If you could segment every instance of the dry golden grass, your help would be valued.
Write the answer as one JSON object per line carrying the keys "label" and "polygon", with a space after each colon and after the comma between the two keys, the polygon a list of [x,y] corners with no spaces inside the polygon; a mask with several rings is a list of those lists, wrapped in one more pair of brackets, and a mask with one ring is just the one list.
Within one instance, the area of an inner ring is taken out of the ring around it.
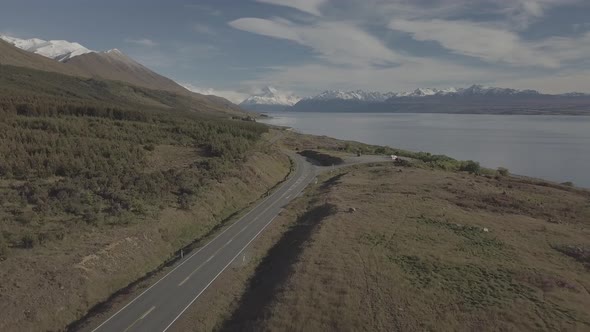
{"label": "dry golden grass", "polygon": [[[590,273],[587,260],[590,247],[590,192],[535,181],[505,177],[493,178],[425,169],[399,168],[383,165],[357,166],[341,170],[344,175],[326,174],[320,183],[290,205],[284,213],[249,250],[249,263],[234,266],[217,281],[175,326],[176,330],[295,330],[299,331],[350,330],[390,331],[395,330],[590,330]],[[326,205],[335,206],[335,213],[321,219],[313,210]],[[301,232],[307,226],[311,232]]]}

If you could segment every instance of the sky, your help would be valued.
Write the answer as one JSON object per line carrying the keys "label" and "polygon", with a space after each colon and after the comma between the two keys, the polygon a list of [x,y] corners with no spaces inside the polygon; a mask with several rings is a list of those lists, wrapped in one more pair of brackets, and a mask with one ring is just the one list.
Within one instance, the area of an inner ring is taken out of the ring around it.
{"label": "sky", "polygon": [[545,93],[590,92],[590,0],[207,0],[199,1],[177,0],[2,0],[0,15],[0,33],[21,38],[62,39],[78,42],[93,50],[119,49],[150,68],[198,92],[220,95],[237,102],[269,85],[302,96],[313,95],[329,89],[387,91],[407,91],[422,87],[440,88],[478,84],[525,89],[536,89]]}

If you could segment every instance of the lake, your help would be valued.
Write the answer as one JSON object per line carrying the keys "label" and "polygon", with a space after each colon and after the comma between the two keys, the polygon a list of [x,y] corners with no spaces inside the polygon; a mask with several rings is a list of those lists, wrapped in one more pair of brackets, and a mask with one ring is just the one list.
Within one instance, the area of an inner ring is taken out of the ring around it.
{"label": "lake", "polygon": [[590,188],[590,117],[582,116],[541,116],[499,115],[427,114],[339,113],[276,112],[267,114],[271,117],[260,122],[291,127],[305,134],[324,135],[337,138],[416,151],[422,151],[447,155],[457,159],[479,161],[483,166],[492,168],[505,167],[512,173],[546,179],[559,182],[571,181],[577,186]]}

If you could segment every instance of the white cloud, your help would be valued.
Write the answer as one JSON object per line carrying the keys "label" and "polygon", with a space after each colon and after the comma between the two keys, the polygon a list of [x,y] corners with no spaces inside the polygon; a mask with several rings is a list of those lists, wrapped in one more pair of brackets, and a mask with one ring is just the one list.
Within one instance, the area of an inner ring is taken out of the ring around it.
{"label": "white cloud", "polygon": [[242,83],[254,86],[272,85],[276,82],[282,82],[284,87],[298,92],[303,95],[316,93],[326,89],[339,89],[348,90],[365,89],[379,91],[400,91],[413,90],[419,87],[433,87],[464,86],[476,83],[488,84],[497,79],[505,79],[512,76],[512,71],[493,71],[476,67],[460,65],[448,62],[424,58],[414,58],[405,62],[399,66],[387,68],[376,68],[372,66],[354,66],[346,67],[334,65],[311,64],[277,67],[272,71],[266,73],[254,80]]}
{"label": "white cloud", "polygon": [[508,16],[511,24],[514,28],[521,29],[525,29],[534,21],[546,15],[546,11],[554,7],[581,3],[586,0],[500,0],[496,0],[497,11]]}
{"label": "white cloud", "polygon": [[579,36],[573,37],[553,37],[538,41],[533,43],[534,48],[551,56],[563,62],[581,60],[588,60],[590,53],[590,32],[587,32]]}
{"label": "white cloud", "polygon": [[514,65],[539,66],[550,68],[560,67],[560,60],[536,49],[533,44],[522,41],[518,35],[510,31],[484,24],[467,21],[429,20],[413,20],[393,19],[389,26],[392,29],[409,33],[418,41],[434,41],[454,53],[479,58],[490,63],[502,62]]}
{"label": "white cloud", "polygon": [[206,95],[213,95],[225,98],[236,104],[240,103],[244,100],[249,97],[249,94],[236,91],[228,90],[224,90],[209,88],[204,88],[196,86],[190,83],[178,83],[190,91],[201,94]]}
{"label": "white cloud", "polygon": [[516,74],[512,77],[508,79],[499,79],[493,82],[499,86],[521,89],[534,89],[540,91],[551,93],[584,92],[590,92],[590,84],[588,80],[590,76],[590,70],[579,70],[577,71],[567,71],[559,73],[550,73],[552,74],[543,73],[536,75],[525,77],[520,77]]}
{"label": "white cloud", "polygon": [[[281,18],[241,18],[228,23],[234,28],[264,36],[290,41],[312,51],[312,58],[302,53],[300,65],[279,65],[258,73],[258,77],[242,82],[240,86],[259,86],[279,84],[304,95],[327,89],[367,89],[381,91],[413,90],[418,87],[432,87],[465,86],[473,84],[499,85],[516,88],[536,88],[546,92],[562,92],[564,85],[573,90],[589,91],[590,87],[574,69],[580,67],[580,63],[590,64],[590,34],[580,34],[567,37],[544,37],[537,35],[535,40],[529,40],[523,32],[531,23],[546,19],[557,6],[580,3],[584,0],[365,0],[334,0],[331,4],[323,3],[315,9],[301,10],[314,15],[289,16],[292,20]],[[438,44],[443,47],[426,57],[424,52],[431,52],[432,48],[406,48],[408,42],[393,30],[411,35],[415,41]],[[260,2],[277,4],[295,8],[295,2],[279,0],[256,0]],[[368,26],[392,29],[383,33],[376,29],[367,30]],[[409,53],[414,50],[420,50],[420,58]],[[581,32],[582,24],[571,28]],[[464,57],[470,57],[483,61],[479,63]],[[552,84],[552,76],[559,84]],[[460,55],[449,58],[449,53]]]}
{"label": "white cloud", "polygon": [[385,46],[380,40],[365,32],[354,24],[347,22],[321,22],[314,24],[298,24],[282,19],[242,18],[228,23],[234,28],[257,34],[275,38],[289,40],[310,48],[321,58],[326,61],[339,64],[389,64],[396,61],[400,58],[395,52]]}
{"label": "white cloud", "polygon": [[146,38],[143,38],[139,39],[126,39],[125,41],[128,43],[130,43],[142,46],[149,47],[153,47],[158,46],[158,43],[150,39]]}
{"label": "white cloud", "polygon": [[290,7],[301,11],[307,13],[317,16],[321,16],[320,8],[328,1],[326,0],[255,0],[261,3],[265,3],[274,5]]}
{"label": "white cloud", "polygon": [[521,89],[534,89],[547,93],[562,93],[575,91],[584,92],[590,92],[590,86],[588,82],[590,70],[538,71],[522,72],[513,70],[509,68],[485,68],[463,65],[434,59],[416,58],[396,67],[381,69],[370,67],[359,67],[343,68],[339,66],[312,64],[278,67],[256,79],[242,83],[243,85],[256,86],[272,85],[276,82],[281,82],[286,89],[297,91],[299,95],[306,95],[315,94],[327,89],[355,90],[360,88],[370,90],[386,92],[393,91],[410,91],[420,87],[444,88],[451,87],[464,87],[474,84],[480,84]]}
{"label": "white cloud", "polygon": [[193,30],[198,33],[204,35],[215,35],[216,33],[212,28],[207,25],[203,24],[197,23],[193,25]]}

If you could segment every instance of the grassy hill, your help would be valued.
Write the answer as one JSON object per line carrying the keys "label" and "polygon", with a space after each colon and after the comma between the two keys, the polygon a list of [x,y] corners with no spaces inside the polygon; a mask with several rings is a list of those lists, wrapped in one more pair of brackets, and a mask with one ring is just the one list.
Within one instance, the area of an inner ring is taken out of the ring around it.
{"label": "grassy hill", "polygon": [[[59,87],[58,83],[65,81],[76,90],[80,89],[80,83],[90,78],[94,78],[102,83],[108,83],[112,89],[119,81],[118,88],[126,87],[128,91],[123,93],[127,95],[133,92],[140,103],[146,90],[168,91],[167,99],[183,96],[186,106],[191,103],[195,107],[207,107],[237,112],[241,112],[238,106],[221,97],[201,95],[187,90],[175,82],[152,71],[123,54],[118,52],[104,53],[91,53],[72,58],[66,64],[46,57],[22,50],[0,39],[0,66],[11,66],[20,68],[12,70],[26,73],[30,69],[65,75],[77,78],[69,80],[52,75],[36,73],[36,77],[39,81],[26,83],[38,83],[27,86],[20,81],[21,86],[17,87],[16,91],[22,91],[35,92],[31,88],[41,88],[45,90],[48,84]],[[4,79],[3,84],[12,83],[4,76],[14,74],[5,68],[1,73]],[[43,91],[52,96],[54,92],[64,93],[60,90],[54,91]],[[92,86],[89,88],[105,88],[98,86]],[[104,101],[100,96],[92,96]],[[149,105],[154,106],[153,102],[148,102]],[[101,97],[113,97],[105,95]],[[124,96],[118,95],[119,98]]]}
{"label": "grassy hill", "polygon": [[125,82],[138,86],[155,89],[180,93],[186,93],[187,90],[173,81],[154,72],[123,54],[116,50],[98,53],[89,53],[74,57],[65,62],[65,66],[72,68],[79,72],[83,72],[87,76]]}
{"label": "grassy hill", "polygon": [[191,111],[199,114],[219,117],[243,114],[236,106],[230,103],[224,103],[212,97],[189,93],[177,93],[140,87],[121,82],[71,76],[50,72],[19,67],[0,65],[0,104],[5,109],[19,105],[24,104],[45,110],[55,108],[60,105],[79,106],[102,108],[114,108],[147,111],[158,110]]}
{"label": "grassy hill", "polygon": [[244,113],[234,111],[231,106],[198,96],[142,88],[119,82],[69,76],[57,73],[0,65],[0,313],[0,330],[60,330],[81,316],[92,306],[156,268],[181,248],[196,240],[204,238],[232,215],[263,195],[288,174],[290,165],[287,158],[267,143],[268,127],[253,122],[229,119]]}

